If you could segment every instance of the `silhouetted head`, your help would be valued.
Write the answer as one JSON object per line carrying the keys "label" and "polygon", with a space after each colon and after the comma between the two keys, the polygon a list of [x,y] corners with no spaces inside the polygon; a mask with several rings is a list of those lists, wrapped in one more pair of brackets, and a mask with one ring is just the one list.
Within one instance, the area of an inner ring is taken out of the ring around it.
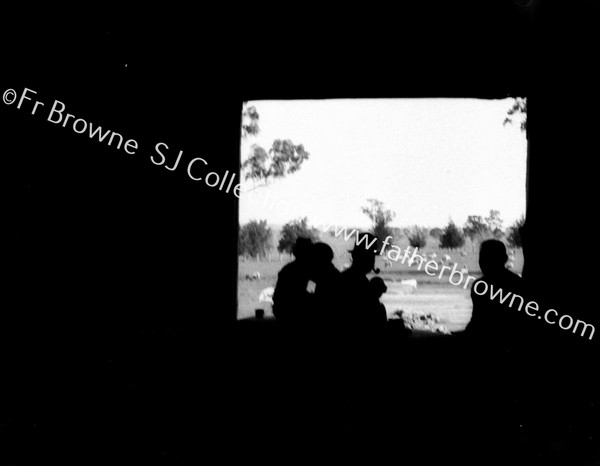
{"label": "silhouetted head", "polygon": [[479,255],[479,263],[481,270],[484,275],[495,275],[504,270],[508,257],[504,243],[498,240],[490,239],[481,243]]}
{"label": "silhouetted head", "polygon": [[370,287],[375,296],[379,299],[387,290],[387,286],[385,284],[384,280],[380,277],[373,277],[369,282]]}
{"label": "silhouetted head", "polygon": [[310,250],[313,245],[311,238],[298,237],[292,249],[292,252],[295,258],[301,260],[301,261],[309,259]]}
{"label": "silhouetted head", "polygon": [[334,255],[332,248],[325,243],[320,242],[312,245],[311,250],[310,278],[317,281],[327,273],[333,266],[332,262]]}
{"label": "silhouetted head", "polygon": [[361,273],[367,274],[374,269],[377,250],[377,240],[375,236],[370,233],[357,233],[358,237],[357,241],[354,247],[350,252],[352,256],[352,264],[351,268]]}

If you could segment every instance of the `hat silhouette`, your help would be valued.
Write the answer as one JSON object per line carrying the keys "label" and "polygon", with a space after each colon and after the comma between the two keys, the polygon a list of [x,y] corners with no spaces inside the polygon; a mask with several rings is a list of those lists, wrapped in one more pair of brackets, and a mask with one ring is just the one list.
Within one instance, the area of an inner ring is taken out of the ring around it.
{"label": "hat silhouette", "polygon": [[371,233],[365,232],[359,232],[353,249],[348,251],[354,256],[358,254],[371,255],[377,255],[377,243],[378,245],[377,237]]}

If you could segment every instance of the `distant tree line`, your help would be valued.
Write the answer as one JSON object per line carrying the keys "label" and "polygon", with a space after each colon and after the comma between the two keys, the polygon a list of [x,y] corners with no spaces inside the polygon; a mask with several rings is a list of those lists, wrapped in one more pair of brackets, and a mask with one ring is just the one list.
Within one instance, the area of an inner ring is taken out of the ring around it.
{"label": "distant tree line", "polygon": [[474,249],[476,245],[487,239],[505,239],[511,247],[522,247],[521,238],[521,230],[524,224],[524,215],[505,231],[503,229],[503,221],[500,216],[500,211],[492,209],[487,217],[476,215],[469,215],[463,227],[460,228],[450,219],[448,224],[443,228],[436,227],[429,229],[416,225],[411,228],[402,229],[391,227],[390,223],[395,217],[395,212],[385,208],[383,202],[375,199],[367,199],[368,206],[362,207],[361,211],[368,216],[372,223],[371,231],[381,243],[388,235],[397,240],[405,234],[411,247],[422,249],[427,245],[428,238],[433,238],[438,241],[439,247],[445,249],[456,249],[464,246],[467,238],[469,238]]}
{"label": "distant tree line", "polygon": [[[238,238],[238,255],[254,257],[258,259],[265,258],[272,248],[273,242],[273,233],[266,220],[252,220],[240,227]],[[283,226],[278,243],[276,248],[279,253],[286,253],[291,254],[292,250],[297,238],[302,237],[309,238],[314,241],[319,241],[319,232],[316,228],[308,226],[308,219],[305,217],[290,221]]]}
{"label": "distant tree line", "polygon": [[[371,231],[381,242],[387,237],[392,237],[392,242],[405,235],[411,247],[422,249],[427,246],[429,238],[437,240],[439,248],[452,250],[464,247],[468,237],[474,250],[478,244],[487,239],[493,238],[504,240],[512,247],[522,248],[521,232],[526,218],[522,216],[512,225],[503,231],[503,221],[500,216],[500,212],[496,210],[490,210],[489,216],[469,215],[463,227],[459,227],[450,219],[447,225],[443,228],[436,227],[429,229],[416,225],[412,227],[402,229],[389,226],[395,216],[394,212],[385,208],[383,202],[373,199],[367,199],[368,205],[362,208],[362,212],[368,216],[372,223]],[[238,239],[238,254],[244,256],[250,256],[258,259],[266,257],[273,247],[273,233],[266,220],[252,220],[240,227]],[[297,238],[303,237],[309,238],[315,242],[320,240],[319,230],[307,224],[309,220],[305,217],[292,220],[285,224],[282,228],[276,250],[281,254],[286,253],[290,255]]]}

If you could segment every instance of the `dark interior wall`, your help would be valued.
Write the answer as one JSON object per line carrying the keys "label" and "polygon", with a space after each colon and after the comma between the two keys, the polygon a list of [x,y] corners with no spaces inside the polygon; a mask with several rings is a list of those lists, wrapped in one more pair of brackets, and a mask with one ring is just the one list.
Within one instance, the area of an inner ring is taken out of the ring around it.
{"label": "dark interior wall", "polygon": [[[9,196],[8,205],[16,221],[10,221],[13,245],[7,252],[20,272],[29,278],[17,282],[28,289],[42,287],[43,293],[21,293],[32,301],[30,308],[40,309],[54,296],[60,303],[66,319],[91,319],[91,313],[80,309],[94,307],[93,326],[187,326],[194,319],[216,314],[206,304],[218,301],[223,313],[233,306],[229,291],[235,274],[233,241],[236,225],[234,197],[189,179],[185,167],[193,157],[202,157],[209,162],[206,172],[237,171],[239,103],[228,99],[224,88],[215,86],[224,72],[217,59],[174,56],[172,49],[184,55],[193,47],[173,41],[142,52],[134,49],[140,32],[116,21],[100,25],[81,25],[77,29],[78,45],[87,51],[63,49],[42,43],[35,44],[33,55],[13,66],[3,82],[20,92],[25,86],[35,91],[45,107],[35,115],[14,106],[4,108],[7,162],[5,172]],[[66,112],[136,140],[140,148],[134,156],[74,132],[71,128],[45,120],[55,99],[66,104]],[[178,170],[172,172],[151,163],[151,154],[158,161],[154,146],[160,141],[169,145],[166,165],[172,166],[180,149],[185,152]],[[68,28],[55,36],[57,43],[70,38],[74,32]],[[147,319],[160,319],[160,323],[143,322]],[[207,73],[207,69],[218,70],[217,74]]]}
{"label": "dark interior wall", "polygon": [[[225,344],[219,338],[219,323],[235,319],[235,300],[237,219],[235,197],[189,179],[185,169],[192,157],[203,157],[210,165],[199,173],[237,171],[241,101],[230,96],[235,86],[227,45],[213,47],[214,36],[207,29],[180,30],[178,23],[167,21],[144,25],[119,15],[108,18],[88,17],[79,21],[59,21],[50,16],[26,28],[18,24],[3,30],[15,50],[2,65],[1,86],[21,92],[27,86],[45,106],[36,113],[3,104],[1,109],[3,214],[3,303],[0,315],[1,357],[4,385],[0,409],[0,428],[9,446],[2,454],[2,464],[36,464],[59,458],[68,463],[150,464],[157,459],[184,454],[175,445],[197,437],[210,415],[199,415],[224,401],[221,371],[227,371]],[[54,99],[64,102],[67,112],[138,141],[139,149],[134,156],[46,120]],[[150,157],[157,142],[169,144],[169,167],[180,149],[185,152],[180,167],[173,172],[152,163]]]}
{"label": "dark interior wall", "polygon": [[597,135],[597,113],[599,93],[595,84],[599,76],[593,59],[598,41],[598,30],[592,24],[598,12],[590,3],[572,9],[547,1],[539,6],[531,23],[531,41],[527,48],[530,66],[529,133],[529,191],[526,240],[526,273],[548,306],[559,309],[564,313],[598,325],[598,317],[588,293],[595,288],[594,241],[585,232],[593,217],[597,186],[594,157]]}

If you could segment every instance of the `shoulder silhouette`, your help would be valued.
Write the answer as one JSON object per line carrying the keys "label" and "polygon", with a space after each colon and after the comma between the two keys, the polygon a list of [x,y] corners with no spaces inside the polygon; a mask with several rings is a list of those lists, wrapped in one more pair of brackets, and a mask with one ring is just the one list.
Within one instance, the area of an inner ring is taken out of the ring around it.
{"label": "shoulder silhouette", "polygon": [[491,345],[505,346],[511,344],[516,336],[522,331],[522,319],[519,314],[519,304],[527,299],[523,296],[523,281],[520,277],[506,268],[508,257],[504,243],[498,240],[487,240],[481,243],[479,259],[479,263],[483,276],[472,284],[471,297],[473,305],[472,317],[465,331],[468,336],[473,337],[482,342],[484,341]]}

